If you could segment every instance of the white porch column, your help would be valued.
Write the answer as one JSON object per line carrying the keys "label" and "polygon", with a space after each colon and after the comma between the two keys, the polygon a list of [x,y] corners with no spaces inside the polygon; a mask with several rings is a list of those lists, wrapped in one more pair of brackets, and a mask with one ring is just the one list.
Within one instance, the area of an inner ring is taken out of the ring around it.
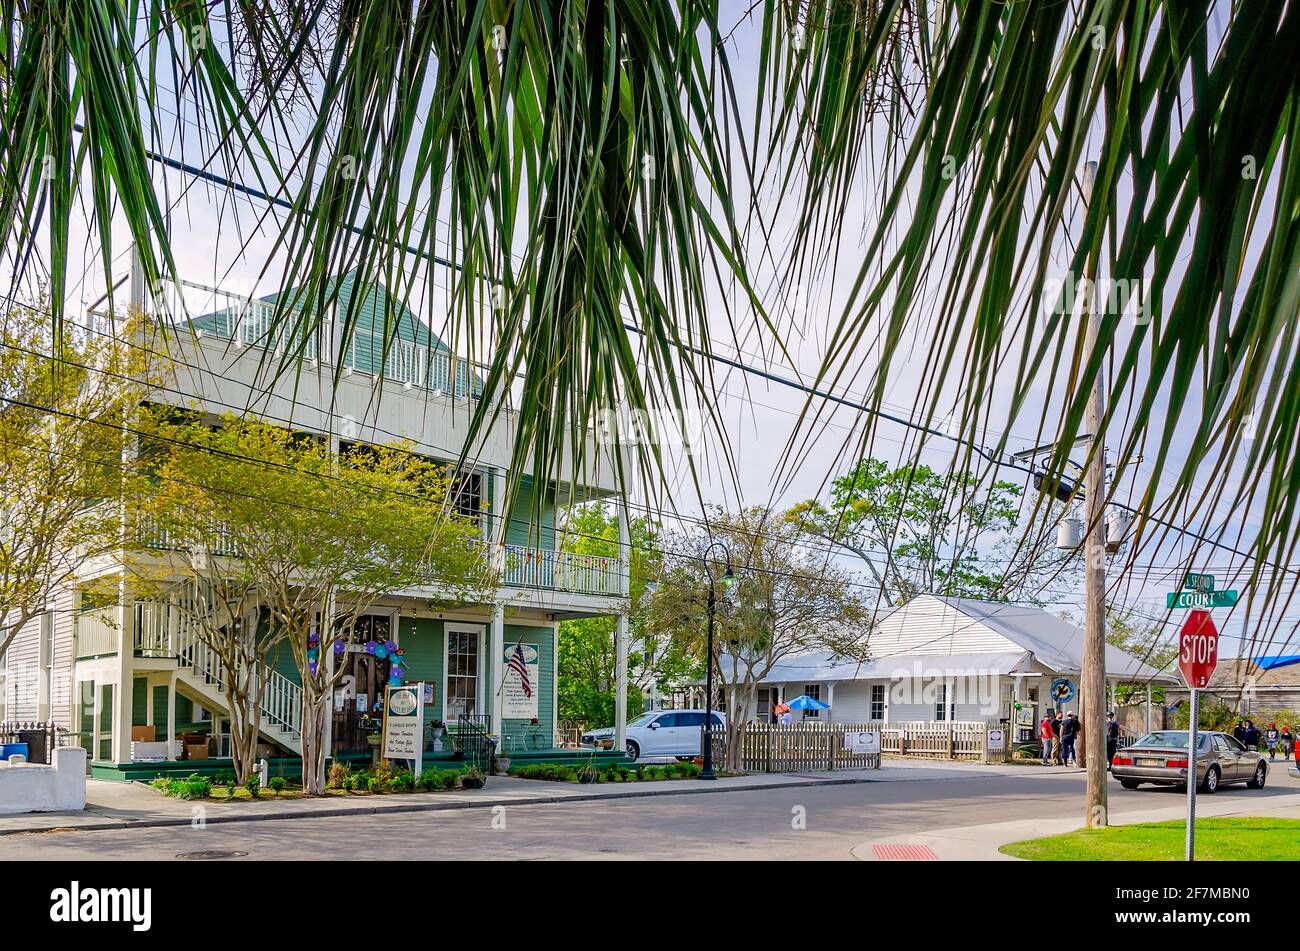
{"label": "white porch column", "polygon": [[827,696],[825,702],[832,708],[827,711],[826,722],[829,723],[835,722],[835,714],[833,696],[834,698],[834,681],[827,681]]}
{"label": "white porch column", "polygon": [[176,688],[177,674],[174,672],[169,675],[168,684],[166,719],[166,739],[168,743],[168,759],[176,759],[176,746],[175,742],[176,728]]}
{"label": "white porch column", "polygon": [[118,626],[118,650],[115,660],[117,683],[113,695],[113,709],[110,716],[112,734],[111,751],[114,763],[124,763],[130,760],[133,695],[133,670],[134,648],[133,613],[127,601],[127,587],[124,572],[118,584],[117,622]]}
{"label": "white porch column", "polygon": [[490,630],[489,666],[489,682],[492,691],[491,710],[491,732],[499,737],[502,735],[503,720],[502,713],[503,700],[504,652],[504,605],[498,602],[493,608]]}
{"label": "white porch column", "polygon": [[1153,728],[1152,691],[1152,685],[1148,682],[1146,690],[1145,719],[1146,732],[1150,733]]}
{"label": "white porch column", "polygon": [[[626,743],[628,675],[627,671],[629,626],[628,613],[631,605],[625,603],[622,612],[617,616],[615,638],[615,725],[614,750],[622,751]],[[630,591],[630,526],[625,502],[620,498],[617,509],[618,537],[618,566],[621,592],[626,599]]]}

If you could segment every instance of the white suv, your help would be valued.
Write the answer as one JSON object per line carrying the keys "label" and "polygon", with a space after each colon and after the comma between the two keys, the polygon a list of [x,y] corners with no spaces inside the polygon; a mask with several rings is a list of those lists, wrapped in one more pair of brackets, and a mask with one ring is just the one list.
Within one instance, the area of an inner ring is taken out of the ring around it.
{"label": "white suv", "polygon": [[[667,757],[692,758],[701,754],[701,741],[706,712],[700,709],[653,711],[642,714],[628,724],[625,750],[630,759]],[[613,746],[614,728],[590,730],[581,736],[581,746],[589,748],[609,748]],[[724,716],[715,710],[712,714],[714,730],[722,730],[725,725]]]}

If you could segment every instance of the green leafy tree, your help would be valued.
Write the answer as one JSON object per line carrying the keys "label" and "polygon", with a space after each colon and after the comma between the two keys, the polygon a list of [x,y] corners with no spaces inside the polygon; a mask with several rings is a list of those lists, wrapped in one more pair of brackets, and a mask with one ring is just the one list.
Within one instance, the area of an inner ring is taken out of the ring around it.
{"label": "green leafy tree", "polygon": [[[560,622],[559,697],[559,719],[592,727],[613,725],[615,717],[615,617],[590,617]],[[629,718],[642,712],[644,691],[655,683],[663,685],[689,673],[690,662],[674,639],[647,631],[643,610],[647,582],[657,576],[662,567],[662,555],[656,548],[658,537],[651,523],[643,517],[629,520],[631,551],[628,671],[629,683],[627,710]],[[567,513],[562,530],[562,549],[567,552],[605,558],[618,558],[618,534],[617,513],[604,503],[574,507]]]}
{"label": "green leafy tree", "polygon": [[[1106,621],[1106,642],[1122,650],[1163,674],[1176,668],[1178,651],[1177,643],[1166,635],[1164,622],[1147,620],[1131,612],[1108,606]],[[1117,701],[1121,705],[1145,701],[1149,692],[1153,702],[1164,702],[1164,688],[1150,684],[1122,684],[1116,688]]]}
{"label": "green leafy tree", "polygon": [[862,560],[893,604],[901,604],[922,593],[1000,601],[1036,598],[1043,582],[1061,570],[1061,557],[1054,549],[1056,520],[1049,511],[1037,513],[1043,524],[1022,528],[1022,492],[1019,485],[1006,481],[984,482],[977,474],[966,472],[943,474],[919,463],[893,467],[881,460],[869,457],[832,483],[829,501],[809,500],[794,506],[787,515],[803,530]]}
{"label": "green leafy tree", "polygon": [[[235,682],[242,681],[241,668],[265,652],[266,645],[282,639],[289,645],[303,688],[302,734],[304,790],[313,795],[325,792],[325,725],[343,668],[331,662],[336,644],[351,639],[358,620],[384,595],[418,586],[432,587],[445,602],[483,601],[491,581],[474,522],[457,514],[449,499],[447,468],[422,459],[401,447],[359,447],[336,455],[326,441],[242,418],[226,417],[214,428],[201,422],[160,426],[157,501],[151,508],[179,538],[170,544],[188,548],[187,565],[199,580],[212,583],[212,566],[227,557],[239,560],[226,576],[234,581],[226,590],[251,591],[267,629],[236,660]],[[244,729],[255,729],[255,712],[245,713]],[[243,702],[251,707],[256,697],[246,693]],[[196,554],[206,567],[195,566]]]}
{"label": "green leafy tree", "polygon": [[16,306],[1,314],[3,336],[0,348],[0,658],[26,623],[49,609],[52,595],[74,581],[86,561],[120,546],[122,509],[113,502],[136,474],[129,429],[147,380],[147,369],[134,351],[114,338],[87,336],[68,324],[53,332],[43,301],[30,306]]}
{"label": "green leafy tree", "polygon": [[[830,650],[845,656],[865,658],[870,609],[856,577],[808,547],[809,538],[792,519],[757,506],[732,513],[717,508],[708,517],[709,533],[686,533],[667,540],[664,570],[648,603],[646,627],[657,635],[674,637],[687,655],[713,665],[716,686],[723,694],[727,719],[727,769],[740,769],[740,733],[757,711],[757,688],[777,663],[792,655],[811,650]],[[707,607],[711,582],[716,593],[714,654],[707,659]],[[729,560],[735,579],[728,592],[720,582]],[[720,542],[729,554],[725,560],[715,545]]]}

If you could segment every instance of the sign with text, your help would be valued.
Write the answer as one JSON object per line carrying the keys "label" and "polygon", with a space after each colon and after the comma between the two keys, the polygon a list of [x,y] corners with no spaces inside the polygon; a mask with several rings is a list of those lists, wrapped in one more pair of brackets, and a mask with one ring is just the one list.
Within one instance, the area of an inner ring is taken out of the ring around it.
{"label": "sign with text", "polygon": [[505,646],[503,659],[502,704],[502,717],[508,719],[535,719],[539,717],[540,671],[540,653],[536,646],[524,643]]}
{"label": "sign with text", "polygon": [[1005,731],[1001,729],[989,729],[987,732],[987,749],[990,751],[1003,751],[1006,747]]}
{"label": "sign with text", "polygon": [[397,686],[388,685],[386,692],[382,738],[382,757],[389,759],[402,759],[421,760],[423,750],[423,722],[424,706],[422,702],[423,684],[416,684]]}
{"label": "sign with text", "polygon": [[1197,591],[1215,591],[1216,576],[1210,574],[1189,572],[1185,575],[1184,588]]}
{"label": "sign with text", "polygon": [[844,734],[844,746],[851,753],[879,754],[880,750],[880,733],[875,731],[849,731]]}
{"label": "sign with text", "polygon": [[1217,652],[1218,632],[1208,612],[1196,609],[1188,617],[1179,634],[1179,666],[1185,681],[1190,688],[1200,689],[1206,686],[1217,665]]}
{"label": "sign with text", "polygon": [[1204,609],[1235,606],[1240,598],[1237,590],[1216,591],[1190,590],[1166,593],[1167,605],[1169,609],[1181,608]]}

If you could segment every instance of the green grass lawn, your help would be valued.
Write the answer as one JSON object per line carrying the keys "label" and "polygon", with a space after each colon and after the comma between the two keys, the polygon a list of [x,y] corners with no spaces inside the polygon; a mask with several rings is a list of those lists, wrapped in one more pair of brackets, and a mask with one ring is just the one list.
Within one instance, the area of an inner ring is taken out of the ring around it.
{"label": "green grass lawn", "polygon": [[[1099,829],[1082,829],[1066,834],[1006,844],[999,851],[1018,858],[1047,861],[1146,861],[1183,860],[1184,854],[1185,821],[1177,821],[1116,826]],[[1196,825],[1195,857],[1200,860],[1242,860],[1293,861],[1300,858],[1300,819],[1224,817],[1199,819]]]}

